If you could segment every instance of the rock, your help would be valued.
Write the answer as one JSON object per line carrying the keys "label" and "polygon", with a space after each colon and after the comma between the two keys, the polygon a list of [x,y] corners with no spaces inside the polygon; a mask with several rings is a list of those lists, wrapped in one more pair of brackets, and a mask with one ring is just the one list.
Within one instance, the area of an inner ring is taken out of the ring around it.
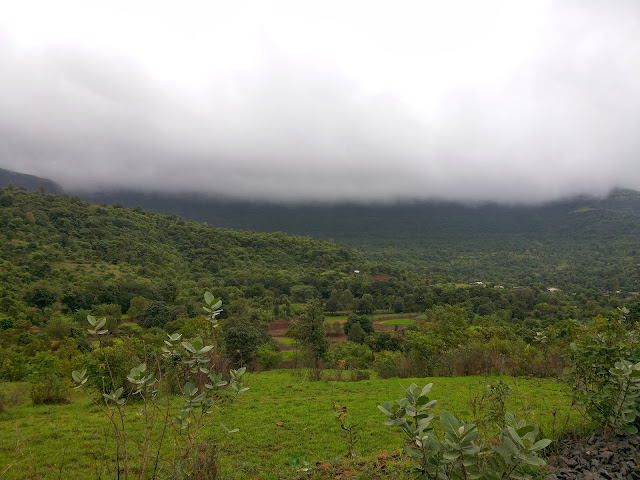
{"label": "rock", "polygon": [[550,458],[548,470],[545,480],[567,480],[571,479],[600,480],[640,480],[640,435],[632,435],[620,437],[606,435],[601,432],[597,432],[585,439],[577,440],[564,445],[560,454]]}

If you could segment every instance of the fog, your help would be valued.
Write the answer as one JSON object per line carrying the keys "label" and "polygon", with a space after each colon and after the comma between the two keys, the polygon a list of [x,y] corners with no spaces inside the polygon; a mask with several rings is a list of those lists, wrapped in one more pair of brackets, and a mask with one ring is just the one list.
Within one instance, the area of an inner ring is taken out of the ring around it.
{"label": "fog", "polygon": [[435,199],[469,202],[538,203],[581,194],[604,195],[614,187],[640,189],[640,1],[465,0],[386,2],[370,1],[248,1],[124,2],[0,0],[0,167],[49,178],[70,190],[140,189],[151,191],[188,192],[242,199],[281,202],[384,202]]}

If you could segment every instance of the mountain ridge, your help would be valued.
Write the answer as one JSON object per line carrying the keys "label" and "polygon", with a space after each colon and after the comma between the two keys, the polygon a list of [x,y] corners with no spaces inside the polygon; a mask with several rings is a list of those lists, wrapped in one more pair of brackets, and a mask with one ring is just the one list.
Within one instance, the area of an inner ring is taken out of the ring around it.
{"label": "mountain ridge", "polygon": [[21,173],[6,169],[0,168],[0,187],[4,187],[11,183],[16,187],[21,187],[31,191],[38,191],[42,188],[46,193],[61,194],[65,193],[63,188],[55,182],[49,179],[32,175]]}

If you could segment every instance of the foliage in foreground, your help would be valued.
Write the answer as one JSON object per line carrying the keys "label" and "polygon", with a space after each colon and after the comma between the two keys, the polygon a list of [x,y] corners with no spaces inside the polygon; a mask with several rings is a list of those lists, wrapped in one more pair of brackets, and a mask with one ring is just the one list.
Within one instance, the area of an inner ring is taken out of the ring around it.
{"label": "foliage in foreground", "polygon": [[488,447],[479,439],[477,427],[474,423],[461,422],[449,412],[441,412],[440,425],[444,432],[444,438],[440,439],[431,425],[434,415],[430,412],[437,400],[430,400],[428,396],[433,384],[428,384],[421,389],[415,384],[411,384],[405,391],[405,397],[394,402],[386,402],[378,408],[389,418],[383,424],[398,427],[406,434],[405,452],[411,457],[417,474],[415,478],[423,480],[484,479],[490,480],[529,479],[535,468],[543,467],[547,463],[539,456],[539,452],[550,444],[551,440],[544,438],[539,439],[539,427],[534,424],[528,424],[523,420],[517,422],[511,414],[506,413],[504,426],[498,446]]}
{"label": "foliage in foreground", "polygon": [[[143,480],[149,472],[154,479],[164,467],[163,461],[169,463],[169,470],[180,478],[218,478],[216,460],[215,442],[197,444],[203,430],[222,409],[238,395],[249,389],[241,384],[245,368],[229,371],[230,381],[224,380],[222,373],[217,373],[212,365],[214,345],[207,345],[200,336],[188,341],[182,341],[182,334],[168,335],[162,354],[174,369],[184,364],[186,381],[180,388],[180,396],[183,403],[178,414],[172,416],[170,394],[164,402],[159,394],[164,376],[159,357],[151,356],[153,362],[144,362],[132,368],[127,376],[129,387],[128,391],[117,385],[108,357],[104,355],[105,376],[103,376],[101,396],[94,396],[87,391],[95,405],[99,407],[111,424],[116,445],[115,460],[115,471],[125,479],[136,477]],[[214,297],[209,291],[204,294],[206,317],[217,328],[216,316],[221,312],[222,301]],[[104,328],[106,320],[88,316],[90,334],[97,336],[98,340],[109,331]],[[171,432],[174,444],[178,446],[175,458],[162,458],[162,449]],[[86,368],[81,371],[72,371],[72,377],[77,389],[83,388],[89,379]],[[133,402],[142,417],[142,424],[136,427],[136,422],[127,417],[127,406]],[[231,396],[224,396],[221,389],[228,386],[233,390]],[[221,424],[227,434],[237,431],[228,429]]]}
{"label": "foliage in foreground", "polygon": [[622,308],[618,317],[613,319],[595,318],[595,333],[571,345],[570,353],[572,369],[572,386],[576,402],[584,406],[586,411],[593,420],[607,431],[612,431],[619,434],[625,433],[636,434],[640,425],[640,346],[636,329],[629,327],[627,319],[629,311]]}

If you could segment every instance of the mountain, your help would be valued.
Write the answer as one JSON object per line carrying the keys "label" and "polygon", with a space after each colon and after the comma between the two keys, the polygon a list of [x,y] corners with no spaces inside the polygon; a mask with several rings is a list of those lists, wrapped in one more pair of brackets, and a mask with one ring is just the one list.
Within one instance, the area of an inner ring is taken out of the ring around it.
{"label": "mountain", "polygon": [[554,286],[566,287],[574,285],[586,286],[607,291],[640,291],[640,250],[637,239],[640,235],[640,193],[632,190],[615,190],[605,198],[579,197],[537,206],[509,206],[490,204],[472,206],[441,202],[423,202],[389,205],[281,205],[221,200],[192,194],[168,194],[121,191],[94,193],[76,192],[85,200],[101,204],[139,206],[155,212],[173,215],[225,228],[263,232],[281,232],[332,240],[357,249],[370,261],[404,269],[411,269],[442,281],[471,282],[481,281],[499,284]]}
{"label": "mountain", "polygon": [[137,205],[158,212],[173,214],[227,228],[272,232],[279,231],[333,240],[360,249],[368,259],[420,271],[447,280],[467,282],[478,281],[519,284],[586,285],[606,290],[627,289],[640,290],[640,262],[637,241],[640,234],[640,193],[632,190],[615,190],[605,198],[579,197],[537,206],[508,206],[492,204],[473,206],[439,202],[387,205],[271,205],[219,200],[193,195],[176,195],[133,192],[113,192],[87,195],[83,198],[99,203],[119,203],[132,206]]}
{"label": "mountain", "polygon": [[139,206],[159,213],[176,214],[188,219],[207,222],[221,227],[266,232],[277,231],[350,241],[355,238],[395,238],[415,235],[488,234],[504,233],[509,234],[552,234],[578,230],[601,234],[611,233],[611,222],[620,222],[619,226],[636,232],[640,224],[634,221],[625,223],[640,213],[640,192],[629,190],[616,190],[604,199],[580,197],[538,206],[508,206],[493,204],[471,206],[448,202],[419,202],[406,204],[374,205],[339,204],[335,205],[281,205],[222,200],[189,194],[176,195],[127,191],[118,191],[78,195],[95,203],[120,203],[127,206]]}
{"label": "mountain", "polygon": [[202,295],[203,290],[210,289],[226,299],[239,297],[258,298],[266,291],[277,298],[293,288],[327,296],[336,280],[350,276],[355,269],[365,269],[366,263],[356,251],[331,242],[277,233],[259,233],[228,230],[188,221],[176,216],[161,215],[133,208],[92,204],[67,195],[45,195],[14,188],[0,188],[0,313],[27,312],[29,306],[62,308],[73,311],[99,304],[119,304],[126,311],[132,298],[138,296],[172,302],[182,299],[186,305]]}
{"label": "mountain", "polygon": [[47,179],[31,175],[24,174],[0,168],[0,187],[4,187],[11,183],[16,187],[21,187],[31,191],[39,191],[42,187],[46,193],[60,194],[64,193],[63,188],[52,180]]}

